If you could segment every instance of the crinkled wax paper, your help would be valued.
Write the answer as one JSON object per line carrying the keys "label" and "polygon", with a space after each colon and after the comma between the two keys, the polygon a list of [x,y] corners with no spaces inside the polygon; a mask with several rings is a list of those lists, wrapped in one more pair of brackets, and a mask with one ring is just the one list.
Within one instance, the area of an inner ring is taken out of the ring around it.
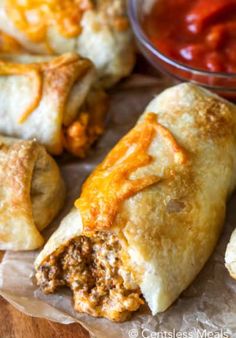
{"label": "crinkled wax paper", "polygon": [[[87,315],[74,313],[70,290],[63,289],[55,294],[46,296],[37,288],[33,275],[33,262],[38,252],[7,252],[0,265],[0,294],[18,309],[27,314],[48,319],[66,324],[74,322],[79,322],[90,331],[91,335],[100,338],[115,338],[160,337],[159,333],[170,333],[164,337],[174,337],[174,333],[188,333],[190,338],[196,337],[207,332],[216,337],[236,337],[236,281],[230,278],[224,266],[224,255],[227,242],[232,231],[236,224],[236,195],[234,195],[228,205],[225,228],[219,243],[213,255],[209,260],[205,267],[193,283],[167,311],[154,317],[150,313],[146,306],[134,315],[130,321],[119,324],[103,319],[96,319]],[[95,166],[100,162],[117,141],[123,135],[132,127],[144,108],[151,99],[168,85],[166,81],[145,76],[133,75],[130,79],[111,92],[111,103],[108,123],[106,132],[88,158],[82,161],[70,158],[68,155],[58,160],[67,184],[68,197],[63,211],[45,233],[48,237],[58,225],[61,219],[70,209],[75,199],[79,194],[82,183]]]}

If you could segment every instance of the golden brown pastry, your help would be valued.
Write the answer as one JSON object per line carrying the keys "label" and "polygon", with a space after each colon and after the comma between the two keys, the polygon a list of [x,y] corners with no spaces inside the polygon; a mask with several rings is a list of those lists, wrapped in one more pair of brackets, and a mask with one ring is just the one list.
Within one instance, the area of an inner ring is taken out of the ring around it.
{"label": "golden brown pastry", "polygon": [[[92,144],[102,133],[104,129],[104,122],[107,109],[107,96],[100,88],[92,88],[95,78],[95,71],[91,62],[73,53],[69,53],[57,57],[45,56],[15,55],[1,55],[0,66],[0,134],[27,139],[35,138],[46,147],[49,152],[55,155],[62,153],[64,147],[78,157],[84,157]],[[92,99],[94,104],[90,104]]]}
{"label": "golden brown pastry", "polygon": [[37,281],[45,293],[55,292],[60,286],[68,286],[73,292],[75,310],[97,316],[105,317],[115,321],[123,321],[145,301],[154,315],[167,309],[195,278],[212,253],[220,234],[225,215],[226,201],[236,184],[236,139],[235,135],[236,107],[232,104],[207,91],[192,84],[182,84],[165,91],[150,103],[136,125],[114,148],[84,183],[80,197],[75,201],[75,205],[49,240],[35,262]]}
{"label": "golden brown pastry", "polygon": [[27,0],[23,1],[17,0],[0,0],[0,29],[11,36],[18,41],[30,52],[38,54],[61,54],[67,52],[76,52],[92,61],[97,68],[100,81],[104,86],[110,86],[123,77],[129,75],[133,67],[135,60],[135,54],[132,34],[128,21],[126,13],[126,0],[61,0],[43,1]]}
{"label": "golden brown pastry", "polygon": [[64,200],[65,190],[64,184],[58,167],[54,160],[48,155],[44,148],[34,140],[29,141],[0,137],[0,250],[31,250],[36,249],[42,246],[44,241],[41,231],[51,222],[62,206]]}

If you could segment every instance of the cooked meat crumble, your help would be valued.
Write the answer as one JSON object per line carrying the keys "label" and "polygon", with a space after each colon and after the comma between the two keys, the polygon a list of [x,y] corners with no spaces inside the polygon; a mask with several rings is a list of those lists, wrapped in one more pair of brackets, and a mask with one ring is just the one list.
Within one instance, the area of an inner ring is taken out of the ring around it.
{"label": "cooked meat crumble", "polygon": [[143,302],[139,288],[135,285],[129,272],[124,269],[120,258],[121,246],[116,236],[113,234],[105,232],[97,232],[91,238],[83,236],[78,237],[69,242],[62,252],[50,256],[38,269],[36,276],[39,284],[45,293],[53,293],[59,286],[68,286],[72,289],[74,296],[74,306],[76,311],[88,313],[96,317],[102,316],[115,321],[121,321],[126,320],[130,313],[137,310]]}

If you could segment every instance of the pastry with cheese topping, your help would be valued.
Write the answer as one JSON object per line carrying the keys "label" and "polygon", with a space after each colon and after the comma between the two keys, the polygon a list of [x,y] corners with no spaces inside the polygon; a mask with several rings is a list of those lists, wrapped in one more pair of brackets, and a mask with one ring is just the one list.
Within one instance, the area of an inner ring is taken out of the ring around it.
{"label": "pastry with cheese topping", "polygon": [[122,138],[84,183],[80,197],[76,200],[72,209],[49,240],[37,258],[35,264],[37,282],[45,293],[53,293],[63,286],[72,289],[75,310],[97,317],[104,317],[114,321],[125,321],[146,302],[154,315],[167,309],[190,284],[201,270],[212,253],[219,238],[224,220],[227,199],[236,186],[236,106],[203,89],[192,84],[181,84],[163,92],[149,104],[133,129]]}
{"label": "pastry with cheese topping", "polygon": [[31,0],[0,0],[0,29],[11,36],[30,52],[37,54],[61,54],[67,52],[76,52],[92,61],[95,65],[98,71],[98,77],[103,86],[109,87],[123,77],[129,75],[133,67],[135,60],[135,52],[133,39],[126,12],[126,0],[51,0],[47,1]]}
{"label": "pastry with cheese topping", "polygon": [[93,64],[87,59],[81,57],[75,53],[69,53],[54,57],[50,56],[12,55],[1,55],[0,64],[0,134],[26,139],[36,138],[52,155],[60,155],[64,149],[79,157],[85,157],[91,146],[103,132],[105,118],[108,106],[108,98],[103,90],[94,85],[96,74]]}

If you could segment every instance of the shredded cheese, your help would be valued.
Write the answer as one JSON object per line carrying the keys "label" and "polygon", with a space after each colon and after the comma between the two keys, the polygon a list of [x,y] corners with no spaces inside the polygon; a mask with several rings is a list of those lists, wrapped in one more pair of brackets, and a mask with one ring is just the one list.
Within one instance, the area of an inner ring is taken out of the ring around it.
{"label": "shredded cheese", "polygon": [[75,205],[80,211],[83,223],[85,229],[103,229],[112,226],[120,206],[124,200],[132,196],[147,187],[161,180],[161,178],[155,175],[148,175],[138,179],[133,180],[129,179],[130,174],[139,168],[149,165],[153,159],[148,153],[149,147],[156,133],[160,133],[165,137],[172,147],[176,161],[180,162],[184,161],[184,155],[182,150],[178,145],[173,137],[168,130],[159,124],[156,120],[156,114],[151,113],[146,116],[144,121],[136,125],[114,148],[88,179],[83,186],[80,198],[76,200]]}
{"label": "shredded cheese", "polygon": [[[0,75],[10,76],[13,75],[24,75],[30,77],[33,90],[32,91],[32,100],[20,118],[18,123],[24,123],[33,111],[38,107],[42,97],[43,89],[43,76],[44,72],[55,69],[59,67],[65,66],[75,62],[79,61],[78,55],[74,54],[67,54],[58,57],[49,62],[45,62],[28,64],[22,64],[0,61]],[[84,62],[79,68],[78,72],[74,72],[71,82],[73,82],[74,78],[75,77],[79,78],[79,75],[83,75],[84,71],[86,71],[90,66],[90,62]],[[70,86],[66,89],[69,90]]]}
{"label": "shredded cheese", "polygon": [[6,0],[6,10],[8,15],[15,26],[15,27],[26,35],[28,39],[34,42],[42,42],[47,41],[47,31],[50,26],[55,26],[61,35],[67,38],[77,37],[81,31],[81,27],[80,22],[85,11],[92,8],[92,4],[91,0],[48,0],[44,1],[38,0]]}
{"label": "shredded cheese", "polygon": [[12,75],[25,75],[29,76],[32,80],[32,85],[34,88],[32,98],[32,100],[21,117],[20,118],[18,122],[23,123],[31,113],[35,110],[39,103],[41,98],[42,92],[42,82],[40,70],[38,66],[39,65],[28,65],[9,63],[2,61],[0,61],[0,74],[9,76]]}
{"label": "shredded cheese", "polygon": [[22,48],[18,42],[10,36],[0,31],[0,52],[3,53],[22,52]]}

